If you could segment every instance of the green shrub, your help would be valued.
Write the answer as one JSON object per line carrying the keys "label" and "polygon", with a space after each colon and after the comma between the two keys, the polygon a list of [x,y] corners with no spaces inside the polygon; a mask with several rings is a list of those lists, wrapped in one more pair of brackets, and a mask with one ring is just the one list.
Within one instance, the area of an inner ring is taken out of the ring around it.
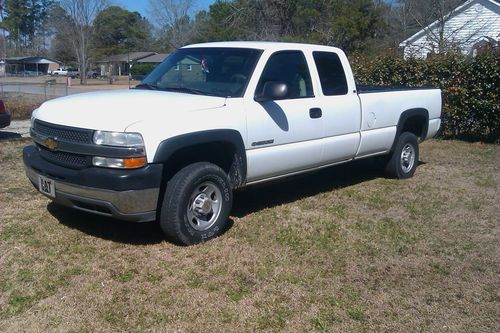
{"label": "green shrub", "polygon": [[134,75],[139,75],[144,76],[148,74],[154,69],[156,65],[155,64],[151,64],[146,63],[142,64],[135,64],[131,69],[131,74]]}
{"label": "green shrub", "polygon": [[499,142],[500,128],[500,109],[499,105],[500,87],[500,55],[492,53],[484,53],[472,59],[459,54],[454,54],[430,58],[426,60],[412,59],[405,60],[399,57],[389,55],[372,58],[364,57],[353,57],[352,61],[353,71],[358,84],[378,85],[415,86],[430,86],[442,89],[443,96],[442,133],[443,138],[455,138],[471,140],[480,140],[492,142]]}

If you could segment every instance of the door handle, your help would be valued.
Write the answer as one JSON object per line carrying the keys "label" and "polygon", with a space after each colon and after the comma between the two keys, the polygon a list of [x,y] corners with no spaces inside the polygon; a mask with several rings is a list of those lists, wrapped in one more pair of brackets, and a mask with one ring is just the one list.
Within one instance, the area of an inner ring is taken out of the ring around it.
{"label": "door handle", "polygon": [[321,118],[322,116],[322,110],[319,108],[311,108],[309,111],[310,117],[313,119]]}

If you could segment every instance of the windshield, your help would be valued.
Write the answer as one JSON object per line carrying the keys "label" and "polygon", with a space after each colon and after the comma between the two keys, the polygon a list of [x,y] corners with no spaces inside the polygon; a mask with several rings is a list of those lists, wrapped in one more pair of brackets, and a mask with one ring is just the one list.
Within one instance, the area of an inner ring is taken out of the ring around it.
{"label": "windshield", "polygon": [[228,97],[241,97],[244,93],[249,80],[262,51],[254,49],[236,48],[187,48],[177,50],[151,72],[136,88],[141,89],[172,91],[195,94]]}

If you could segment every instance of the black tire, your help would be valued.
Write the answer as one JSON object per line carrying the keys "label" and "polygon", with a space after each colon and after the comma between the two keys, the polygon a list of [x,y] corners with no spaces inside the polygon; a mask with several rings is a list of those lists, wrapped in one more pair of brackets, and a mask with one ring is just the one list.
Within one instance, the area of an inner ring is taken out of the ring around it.
{"label": "black tire", "polygon": [[419,150],[417,137],[413,133],[407,132],[403,132],[398,139],[394,150],[388,158],[385,167],[385,172],[388,177],[399,179],[406,179],[411,177],[414,175],[419,159]]}
{"label": "black tire", "polygon": [[202,242],[215,237],[224,232],[229,226],[228,219],[232,204],[232,191],[228,176],[219,166],[206,162],[199,162],[187,166],[175,174],[167,183],[161,208],[159,222],[164,233],[173,242],[185,245],[190,245]]}

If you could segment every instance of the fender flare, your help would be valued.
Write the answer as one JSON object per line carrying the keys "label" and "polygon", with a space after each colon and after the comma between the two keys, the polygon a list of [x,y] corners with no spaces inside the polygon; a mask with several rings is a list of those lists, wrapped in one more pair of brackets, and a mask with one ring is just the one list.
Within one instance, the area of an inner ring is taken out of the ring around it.
{"label": "fender flare", "polygon": [[238,173],[236,174],[229,175],[234,177],[237,183],[241,185],[246,182],[247,168],[246,150],[244,144],[241,134],[237,130],[229,129],[217,129],[213,130],[208,130],[184,134],[169,138],[160,143],[153,159],[153,163],[167,163],[170,157],[176,152],[182,149],[201,144],[218,143],[230,143],[235,149],[236,161],[233,161],[237,170],[232,170],[231,173],[236,172]]}
{"label": "fender flare", "polygon": [[396,138],[398,138],[401,134],[402,133],[405,122],[410,118],[416,116],[423,117],[425,121],[422,130],[422,142],[426,137],[428,132],[429,120],[429,113],[427,109],[423,108],[412,108],[414,109],[409,109],[401,113],[397,126]]}
{"label": "fender flare", "polygon": [[397,130],[396,137],[398,137],[402,133],[403,127],[407,119],[408,119],[415,116],[419,116],[424,117],[425,120],[424,125],[422,131],[422,140],[423,138],[424,140],[427,135],[429,123],[429,113],[427,109],[423,108],[412,108],[414,109],[409,109],[403,112],[400,116],[397,126]]}

